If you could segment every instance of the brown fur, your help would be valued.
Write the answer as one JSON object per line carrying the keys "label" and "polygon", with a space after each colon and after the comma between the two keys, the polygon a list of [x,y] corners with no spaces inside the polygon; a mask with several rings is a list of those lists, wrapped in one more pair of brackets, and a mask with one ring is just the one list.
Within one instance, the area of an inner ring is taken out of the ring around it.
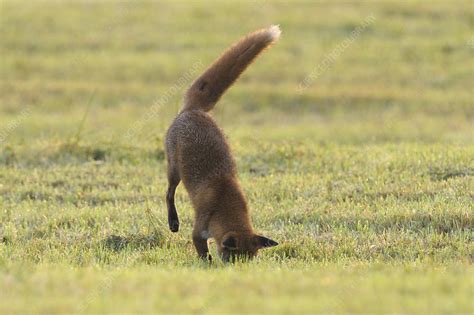
{"label": "brown fur", "polygon": [[168,218],[170,230],[176,233],[180,226],[174,200],[174,196],[177,185],[182,180],[195,210],[195,220],[193,234],[193,242],[200,257],[210,257],[208,252],[207,238],[211,237],[216,240],[218,252],[225,261],[237,255],[253,257],[259,248],[278,245],[274,241],[256,234],[253,230],[246,200],[237,180],[235,163],[224,135],[207,111],[211,110],[224,92],[262,51],[278,38],[280,33],[277,26],[251,33],[230,48],[203,73],[191,86],[185,96],[185,103],[183,109],[174,120],[166,135],[166,148],[168,164],[168,175],[169,185],[167,194]]}

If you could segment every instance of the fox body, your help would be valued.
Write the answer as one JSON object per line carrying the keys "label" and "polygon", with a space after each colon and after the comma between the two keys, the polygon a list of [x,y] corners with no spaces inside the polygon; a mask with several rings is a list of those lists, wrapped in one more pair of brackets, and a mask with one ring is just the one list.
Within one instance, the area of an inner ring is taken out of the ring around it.
{"label": "fox body", "polygon": [[207,241],[208,238],[215,238],[219,255],[226,261],[237,256],[253,257],[260,248],[278,245],[275,241],[255,233],[252,226],[246,200],[237,180],[235,163],[224,134],[207,112],[213,108],[223,93],[229,88],[252,61],[266,48],[279,38],[280,31],[277,25],[251,33],[232,46],[218,59],[193,83],[185,95],[183,108],[173,122],[168,130],[165,143],[168,165],[168,180],[169,184],[166,197],[169,227],[172,232],[178,232],[179,222],[174,200],[176,187],[182,181],[189,195],[195,210],[195,219],[193,233],[193,242],[199,256],[203,258],[210,258]]}

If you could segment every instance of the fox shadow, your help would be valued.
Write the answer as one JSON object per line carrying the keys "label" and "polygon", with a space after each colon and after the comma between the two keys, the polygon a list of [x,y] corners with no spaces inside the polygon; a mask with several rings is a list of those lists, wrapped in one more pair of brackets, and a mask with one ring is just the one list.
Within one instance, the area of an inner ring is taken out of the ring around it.
{"label": "fox shadow", "polygon": [[109,236],[102,240],[102,245],[106,248],[118,252],[124,250],[124,249],[141,250],[151,249],[157,247],[161,247],[165,243],[165,239],[163,235],[159,233],[153,233],[148,235],[141,234],[119,235],[114,234]]}

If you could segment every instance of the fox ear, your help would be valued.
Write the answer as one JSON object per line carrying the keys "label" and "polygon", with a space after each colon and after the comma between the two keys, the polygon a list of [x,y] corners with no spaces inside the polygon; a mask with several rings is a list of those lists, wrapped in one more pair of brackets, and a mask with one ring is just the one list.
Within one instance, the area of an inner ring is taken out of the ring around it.
{"label": "fox ear", "polygon": [[258,244],[262,247],[270,247],[277,246],[278,244],[277,242],[266,237],[258,235],[257,238]]}
{"label": "fox ear", "polygon": [[226,235],[228,236],[225,236],[222,242],[222,246],[230,250],[234,250],[237,249],[237,239],[235,236],[231,235]]}

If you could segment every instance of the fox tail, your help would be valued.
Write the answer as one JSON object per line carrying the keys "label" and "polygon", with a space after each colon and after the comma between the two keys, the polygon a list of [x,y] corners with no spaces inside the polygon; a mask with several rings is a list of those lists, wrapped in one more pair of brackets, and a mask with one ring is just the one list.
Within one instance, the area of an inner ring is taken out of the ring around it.
{"label": "fox tail", "polygon": [[278,40],[281,33],[279,26],[273,25],[268,28],[259,30],[247,35],[232,46],[226,51],[199,77],[195,80],[185,94],[183,110],[201,110],[206,112],[210,111],[228,88],[237,80],[240,75],[256,58],[262,51]]}

